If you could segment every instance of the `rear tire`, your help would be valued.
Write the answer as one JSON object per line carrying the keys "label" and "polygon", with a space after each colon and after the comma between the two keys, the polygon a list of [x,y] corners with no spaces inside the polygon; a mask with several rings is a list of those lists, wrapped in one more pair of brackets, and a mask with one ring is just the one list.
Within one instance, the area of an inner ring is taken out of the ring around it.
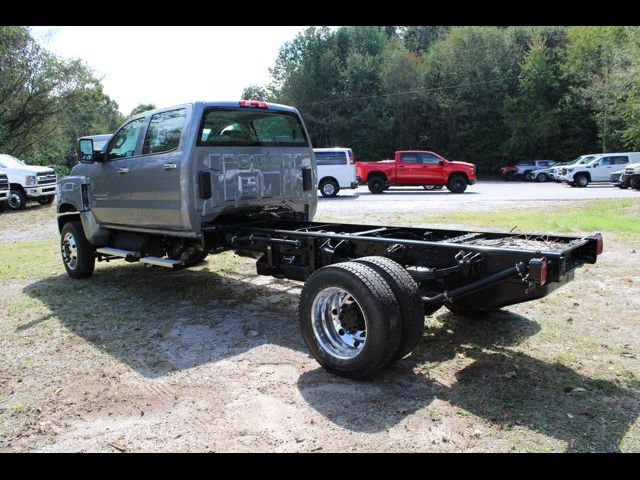
{"label": "rear tire", "polygon": [[452,175],[447,184],[447,189],[453,193],[462,193],[466,190],[467,186],[467,181],[466,176],[459,174]]}
{"label": "rear tire", "polygon": [[49,205],[53,203],[55,196],[53,195],[47,195],[49,196],[37,197],[37,199],[36,199],[39,204],[43,206]]}
{"label": "rear tire", "polygon": [[386,189],[386,182],[384,178],[379,175],[377,175],[370,178],[367,182],[368,187],[369,191],[373,194],[379,194],[383,193]]}
{"label": "rear tire", "polygon": [[537,179],[536,177],[537,182],[541,182],[543,183],[548,181],[548,177],[547,174],[543,173],[539,173],[541,174],[538,174]]}
{"label": "rear tire", "polygon": [[633,188],[637,190],[640,190],[640,177],[634,177],[630,179],[629,185]]}
{"label": "rear tire", "polygon": [[320,191],[323,197],[335,197],[338,193],[340,189],[338,183],[334,180],[328,179],[326,180],[322,180],[319,186]]}
{"label": "rear tire", "polygon": [[64,224],[61,233],[61,251],[63,263],[69,276],[80,279],[89,277],[93,273],[95,266],[95,248],[90,244],[86,238],[82,225],[80,221],[70,221]]}
{"label": "rear tire", "polygon": [[367,265],[377,271],[391,287],[400,307],[402,323],[402,330],[400,344],[393,360],[401,359],[410,353],[416,346],[424,333],[425,325],[425,310],[422,300],[422,295],[418,285],[410,274],[398,263],[388,258],[376,256],[358,258],[355,262]]}
{"label": "rear tire", "polygon": [[402,324],[398,302],[391,287],[377,271],[367,265],[354,262],[344,262],[321,268],[311,275],[302,290],[299,305],[299,321],[304,340],[310,352],[322,367],[331,372],[349,378],[358,379],[366,377],[385,367],[396,355],[401,340]]}

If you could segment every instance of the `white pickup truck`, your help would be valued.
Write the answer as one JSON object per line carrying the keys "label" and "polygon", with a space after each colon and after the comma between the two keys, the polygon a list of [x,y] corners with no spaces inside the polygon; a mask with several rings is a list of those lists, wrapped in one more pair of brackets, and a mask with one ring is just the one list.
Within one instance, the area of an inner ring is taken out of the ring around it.
{"label": "white pickup truck", "polygon": [[57,175],[53,169],[46,167],[27,165],[22,161],[12,156],[4,154],[0,154],[0,173],[4,173],[8,178],[10,192],[6,201],[7,206],[13,210],[19,210],[25,207],[28,199],[33,199],[42,205],[49,205],[54,201],[57,185]]}
{"label": "white pickup truck", "polygon": [[620,153],[608,153],[595,155],[593,159],[588,163],[583,165],[568,166],[568,168],[563,168],[561,174],[561,180],[573,187],[586,187],[592,182],[610,182],[612,173],[626,166],[627,164],[640,161],[640,152],[624,152]]}

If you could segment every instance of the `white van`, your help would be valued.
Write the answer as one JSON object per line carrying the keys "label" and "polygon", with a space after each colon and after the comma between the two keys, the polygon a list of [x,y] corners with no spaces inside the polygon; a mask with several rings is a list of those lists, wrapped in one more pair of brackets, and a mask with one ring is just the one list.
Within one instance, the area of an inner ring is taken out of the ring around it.
{"label": "white van", "polygon": [[622,169],[628,164],[640,162],[640,152],[622,152],[620,153],[610,153],[598,154],[587,164],[573,166],[568,168],[562,177],[562,181],[574,187],[586,187],[592,182],[610,182],[612,172]]}
{"label": "white van", "polygon": [[355,160],[351,149],[335,147],[336,148],[318,148],[314,149],[317,166],[318,187],[322,195],[326,197],[332,197],[336,196],[341,188],[349,188],[354,189],[358,187],[359,180],[356,176],[356,169]]}

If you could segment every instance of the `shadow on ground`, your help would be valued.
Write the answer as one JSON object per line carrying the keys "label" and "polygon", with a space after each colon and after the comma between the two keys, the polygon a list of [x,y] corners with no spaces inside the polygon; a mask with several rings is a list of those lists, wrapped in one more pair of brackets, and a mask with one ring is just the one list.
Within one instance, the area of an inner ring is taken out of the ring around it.
{"label": "shadow on ground", "polygon": [[[613,382],[587,377],[563,365],[546,362],[512,349],[541,330],[540,326],[527,318],[508,311],[503,311],[483,320],[466,320],[449,313],[439,313],[443,326],[429,329],[413,354],[366,381],[355,382],[329,374],[320,368],[302,374],[297,383],[300,393],[309,405],[335,424],[354,432],[377,432],[393,426],[438,398],[503,428],[521,426],[566,442],[570,451],[617,451],[619,443],[640,412],[637,381],[625,388]],[[71,331],[149,378],[235,356],[264,344],[273,344],[307,353],[298,328],[296,311],[299,285],[284,281],[262,286],[250,282],[256,278],[250,271],[245,278],[235,279],[212,272],[206,267],[198,270],[173,272],[154,267],[152,272],[140,264],[111,268],[98,268],[90,281],[74,281],[64,276],[53,276],[24,287],[25,294],[40,301]],[[450,364],[455,380],[449,387],[429,375],[432,368],[463,358]],[[22,331],[47,320],[46,316],[16,328]]]}

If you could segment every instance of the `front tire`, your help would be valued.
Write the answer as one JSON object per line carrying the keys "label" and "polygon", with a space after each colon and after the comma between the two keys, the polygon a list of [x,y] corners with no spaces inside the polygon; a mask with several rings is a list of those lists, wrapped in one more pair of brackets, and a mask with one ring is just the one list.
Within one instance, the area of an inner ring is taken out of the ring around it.
{"label": "front tire", "polygon": [[576,186],[580,188],[584,188],[588,186],[589,182],[589,180],[587,176],[583,174],[579,174],[574,178]]}
{"label": "front tire", "polygon": [[327,179],[329,180],[324,180],[320,183],[319,188],[322,196],[327,197],[335,197],[338,193],[340,188],[338,184],[335,180]]}
{"label": "front tire", "polygon": [[548,177],[547,174],[543,173],[541,173],[536,177],[537,182],[541,182],[543,183],[548,181]]}
{"label": "front tire", "polygon": [[640,177],[633,177],[635,178],[631,178],[629,183],[631,187],[637,190],[640,190]]}
{"label": "front tire", "polygon": [[408,271],[398,263],[386,257],[372,256],[360,258],[354,261],[367,265],[377,271],[391,287],[400,307],[402,330],[400,344],[394,360],[401,359],[410,353],[416,346],[424,333],[425,325],[425,310],[420,290],[418,285]]}
{"label": "front tire", "polygon": [[367,265],[354,262],[346,262],[323,267],[312,274],[302,290],[299,305],[299,321],[304,340],[312,355],[322,367],[331,372],[349,378],[358,379],[366,377],[385,367],[396,355],[401,340],[402,324],[398,302],[391,287],[377,271]]}
{"label": "front tire", "polygon": [[53,195],[47,195],[49,196],[37,197],[37,201],[40,205],[45,206],[52,204],[54,200],[55,196]]}
{"label": "front tire", "polygon": [[369,191],[373,194],[379,194],[383,193],[386,189],[386,183],[384,178],[378,175],[376,175],[368,180],[367,184]]}
{"label": "front tire", "polygon": [[435,189],[437,187],[434,185],[423,185],[424,190],[430,191]]}
{"label": "front tire", "polygon": [[89,277],[93,273],[95,266],[95,248],[90,244],[86,238],[82,225],[80,221],[70,221],[64,224],[61,233],[61,253],[64,266],[69,276],[80,279]]}
{"label": "front tire", "polygon": [[21,190],[17,189],[12,189],[10,192],[9,197],[6,202],[9,209],[16,211],[24,209],[26,205],[27,201],[27,197],[25,193]]}
{"label": "front tire", "polygon": [[454,193],[462,193],[466,190],[467,186],[467,180],[465,176],[460,174],[455,174],[451,176],[447,185],[448,190]]}

